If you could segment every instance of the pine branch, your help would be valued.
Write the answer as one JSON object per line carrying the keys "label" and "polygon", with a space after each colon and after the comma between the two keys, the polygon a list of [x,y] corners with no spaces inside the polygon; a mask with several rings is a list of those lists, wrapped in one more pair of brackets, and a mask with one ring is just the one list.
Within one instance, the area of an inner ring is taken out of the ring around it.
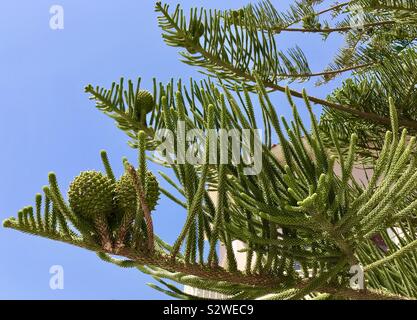
{"label": "pine branch", "polygon": [[315,20],[321,16],[329,12],[334,13],[339,11],[350,4],[351,1],[336,4],[319,11],[315,11],[313,7],[314,3],[315,2],[301,1],[290,5],[290,9],[283,13],[279,13],[271,2],[269,0],[265,1],[261,1],[257,6],[249,5],[242,10],[242,13],[253,15],[258,26],[261,30],[282,29],[287,29],[301,22],[308,16],[311,20]]}
{"label": "pine branch", "polygon": [[[197,42],[187,42],[187,46],[195,53],[199,53],[204,60],[195,60],[191,55],[184,55],[184,57],[190,60],[190,64],[194,64],[202,66],[219,77],[224,80],[231,79],[236,79],[251,83],[255,83],[256,79],[254,75],[247,73],[220,59],[218,55],[216,56],[206,50]],[[307,96],[311,102],[333,109],[357,116],[357,117],[368,120],[372,122],[384,125],[390,125],[390,120],[383,116],[373,113],[362,111],[353,105],[346,105],[335,103],[312,96]],[[190,37],[175,20],[170,15],[168,11],[168,6],[162,6],[160,2],[156,4],[157,11],[163,15],[163,19],[166,19],[166,23],[160,22],[161,27],[168,32],[173,34],[166,37],[167,43],[173,45],[182,45],[174,39],[187,39]],[[286,92],[286,88],[268,80],[263,78],[263,82],[264,86],[274,91]],[[417,129],[417,121],[402,119],[400,121],[401,126],[413,129]],[[299,98],[303,98],[302,92],[290,89],[289,91],[292,96]],[[174,18],[182,14],[177,8]]]}
{"label": "pine branch", "polygon": [[415,240],[405,246],[391,255],[380,260],[374,262],[364,267],[364,271],[366,272],[373,269],[373,268],[377,268],[384,265],[384,264],[388,263],[393,260],[401,258],[403,255],[408,253],[415,249],[417,245],[417,240]]}
{"label": "pine branch", "polygon": [[375,1],[365,0],[359,0],[360,5],[369,10],[379,10],[399,12],[417,13],[417,2],[414,0],[379,0]]}
{"label": "pine branch", "polygon": [[[354,29],[354,28],[349,26],[345,26],[343,27],[337,27],[331,28],[333,27],[320,28],[314,29],[316,28],[307,29],[309,28],[281,28],[273,30],[273,31],[277,33],[286,32],[291,32],[312,33],[328,33],[326,34],[337,32],[348,32]],[[381,26],[392,25],[396,23],[396,21],[383,21],[379,22],[367,23],[361,25],[361,29],[366,29]]]}
{"label": "pine branch", "polygon": [[[221,268],[208,268],[198,265],[185,264],[181,262],[173,262],[171,258],[167,256],[161,256],[157,254],[149,255],[148,253],[136,252],[128,248],[122,248],[117,255],[130,259],[135,266],[151,266],[161,268],[170,272],[181,272],[188,275],[194,275],[202,278],[239,284],[245,284],[250,286],[269,287],[273,287],[280,284],[280,279],[264,276],[248,276],[238,272],[233,274]],[[99,253],[114,254],[112,250],[107,250],[98,245],[87,243],[79,239],[70,239],[61,235],[48,233],[44,232],[34,231],[18,226],[14,220],[10,219],[3,222],[3,227],[10,228],[60,242],[70,244],[74,246]]]}
{"label": "pine branch", "polygon": [[135,189],[138,196],[138,203],[140,203],[141,209],[143,212],[146,224],[147,231],[148,247],[149,252],[152,254],[154,250],[154,236],[153,225],[150,210],[145,197],[143,184],[138,177],[136,170],[131,164],[127,164],[127,171],[133,180]]}
{"label": "pine branch", "polygon": [[[122,250],[117,254],[130,260],[118,261],[105,255],[115,253],[105,250],[98,245],[88,244],[81,240],[68,239],[59,235],[51,235],[50,233],[36,232],[35,234],[42,237],[68,244],[81,248],[96,252],[107,261],[116,264],[121,267],[138,267],[147,266],[160,268],[169,272],[178,273],[189,276],[193,275],[205,280],[205,289],[207,286],[207,280],[211,280],[218,284],[219,282],[234,283],[239,285],[243,289],[246,284],[248,289],[252,288],[252,290],[258,287],[264,289],[269,287],[271,291],[275,288],[288,281],[284,278],[280,280],[275,277],[272,278],[267,276],[247,275],[236,272],[233,274],[219,267],[214,267],[206,268],[199,265],[191,265],[178,262],[173,263],[170,257],[166,257],[157,255],[149,255],[145,253],[138,253],[126,248]],[[408,299],[405,297],[391,295],[384,292],[371,290],[363,291],[356,291],[348,288],[330,287],[329,285],[317,288],[321,292],[327,292],[343,298],[354,299],[401,300]],[[25,229],[20,227],[12,220],[5,220],[4,227],[11,228],[28,233],[32,233]],[[305,288],[308,284],[299,283],[296,288]]]}

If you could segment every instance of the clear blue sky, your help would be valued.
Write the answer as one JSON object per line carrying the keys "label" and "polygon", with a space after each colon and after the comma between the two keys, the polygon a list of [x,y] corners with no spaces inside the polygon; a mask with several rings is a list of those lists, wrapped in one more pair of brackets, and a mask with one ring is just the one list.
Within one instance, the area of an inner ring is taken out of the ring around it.
{"label": "clear blue sky", "polygon": [[[70,181],[82,170],[101,169],[99,150],[107,149],[117,174],[122,172],[121,159],[124,155],[135,160],[135,152],[127,146],[125,135],[114,126],[112,121],[97,111],[82,89],[89,83],[108,86],[122,76],[134,79],[141,75],[145,86],[149,86],[153,76],[164,82],[172,78],[202,77],[195,69],[181,63],[175,49],[165,45],[161,38],[152,0],[87,0],[1,0],[0,5],[0,155],[0,220],[16,214],[20,208],[34,203],[34,196],[46,184],[48,171],[56,171],[62,189],[66,189]],[[99,260],[94,253],[59,243],[0,228],[0,299],[164,299],[168,298],[145,285],[153,279],[133,269],[122,269]],[[330,59],[340,41],[331,39],[325,48],[319,38],[307,35],[286,37],[280,45],[287,48],[297,42],[309,55],[313,70],[321,70]],[[157,232],[166,240],[172,242],[178,234],[185,212],[163,198],[154,216]],[[196,6],[224,9],[242,6],[251,1],[235,0],[212,1],[206,0],[178,0],[168,2],[174,4],[178,2],[185,7]],[[62,5],[65,11],[65,29],[53,31],[49,27],[49,8],[55,4]],[[65,290],[51,290],[49,286],[49,268],[53,265],[63,265],[65,273]],[[324,97],[334,85],[318,88],[311,83],[296,86],[304,86],[312,93]],[[280,93],[273,96],[281,115],[289,115],[288,106]],[[285,6],[286,1],[272,1]]]}

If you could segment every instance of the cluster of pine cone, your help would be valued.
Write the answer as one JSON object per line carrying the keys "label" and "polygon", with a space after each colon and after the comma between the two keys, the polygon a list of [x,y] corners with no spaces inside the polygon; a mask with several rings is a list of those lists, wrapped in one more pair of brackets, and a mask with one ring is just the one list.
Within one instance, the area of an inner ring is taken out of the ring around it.
{"label": "cluster of pine cone", "polygon": [[[68,193],[68,198],[71,209],[78,218],[87,225],[91,234],[104,249],[111,251],[115,248],[121,248],[133,238],[135,232],[141,232],[141,229],[133,230],[133,225],[141,225],[143,221],[136,221],[143,218],[143,211],[142,204],[138,202],[137,185],[136,187],[131,175],[127,172],[117,181],[98,171],[85,171],[75,178],[70,185]],[[139,90],[133,107],[136,120],[146,125],[146,115],[153,111],[154,105],[154,100],[153,96],[149,91],[143,90]],[[144,194],[147,207],[152,212],[156,207],[159,196],[159,186],[155,177],[151,172],[147,172],[144,183],[142,187]]]}
{"label": "cluster of pine cone", "polygon": [[[119,246],[124,244],[133,231],[132,228],[134,221],[137,217],[137,213],[140,208],[140,204],[138,207],[138,197],[133,180],[129,173],[124,173],[119,180],[115,182],[103,173],[96,171],[85,171],[76,177],[70,185],[68,193],[68,200],[71,208],[76,216],[91,224],[92,228],[91,233],[98,237],[104,249],[111,251],[115,245]],[[154,210],[157,204],[160,194],[159,189],[159,185],[155,177],[151,172],[147,172],[145,181],[144,192],[147,204],[150,211]]]}

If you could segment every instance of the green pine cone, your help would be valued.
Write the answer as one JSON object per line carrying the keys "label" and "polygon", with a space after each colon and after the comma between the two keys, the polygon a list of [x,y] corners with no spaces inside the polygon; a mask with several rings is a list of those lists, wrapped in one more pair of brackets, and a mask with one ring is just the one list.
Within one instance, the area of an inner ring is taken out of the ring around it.
{"label": "green pine cone", "polygon": [[114,201],[114,185],[113,181],[101,172],[93,171],[85,171],[75,178],[70,185],[68,193],[68,199],[71,208],[75,214],[91,220],[99,215],[108,216],[115,210]]}
{"label": "green pine cone", "polygon": [[[131,177],[128,173],[124,173],[116,184],[115,193],[115,198],[119,209],[124,213],[132,213],[136,212],[137,206],[137,197],[133,181]],[[150,210],[153,211],[155,208],[159,199],[159,186],[158,182],[156,178],[151,172],[147,172],[146,183],[146,199]]]}
{"label": "green pine cone", "polygon": [[141,113],[143,110],[145,114],[151,113],[154,107],[154,100],[153,96],[149,91],[145,90],[139,90],[138,94],[137,95],[137,103],[138,109]]}
{"label": "green pine cone", "polygon": [[198,40],[203,34],[204,36],[205,28],[205,27],[203,23],[201,22],[194,22],[192,26],[190,28],[190,32],[194,39],[194,40]]}
{"label": "green pine cone", "polygon": [[184,42],[184,47],[186,48],[189,53],[193,54],[197,53],[197,51],[194,46],[199,44],[199,39],[204,35],[205,31],[205,27],[203,23],[202,22],[194,21],[194,23],[190,26],[189,33],[191,35],[192,39],[190,40],[186,40],[185,44]]}
{"label": "green pine cone", "polygon": [[238,25],[242,25],[243,21],[244,23],[245,14],[245,10],[241,9],[237,10],[232,10],[231,13],[231,17],[234,24]]}
{"label": "green pine cone", "polygon": [[146,185],[146,193],[147,201],[149,208],[152,212],[156,207],[159,199],[160,193],[159,188],[159,184],[156,178],[152,173],[153,172],[147,172]]}

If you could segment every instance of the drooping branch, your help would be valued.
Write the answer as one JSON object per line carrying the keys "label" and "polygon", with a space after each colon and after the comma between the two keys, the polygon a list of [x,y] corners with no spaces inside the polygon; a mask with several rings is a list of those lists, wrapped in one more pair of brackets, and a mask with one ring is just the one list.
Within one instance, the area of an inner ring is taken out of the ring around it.
{"label": "drooping branch", "polygon": [[309,78],[323,76],[332,76],[347,72],[365,68],[375,65],[373,61],[368,63],[360,64],[347,67],[334,70],[327,70],[319,72],[308,73],[302,74],[280,74],[276,75],[279,77],[297,78]]}
{"label": "drooping branch", "polygon": [[[291,32],[312,33],[328,33],[328,34],[336,32],[348,32],[354,29],[350,26],[342,26],[344,27],[324,28],[275,28],[271,30],[276,33],[287,32]],[[361,29],[366,29],[375,27],[380,26],[393,25],[397,22],[393,21],[389,20],[390,21],[385,21],[369,23],[366,23],[360,26]]]}
{"label": "drooping branch", "polygon": [[[373,122],[376,123],[389,126],[391,122],[389,118],[372,113],[367,112],[356,109],[352,106],[343,105],[335,103],[316,97],[307,94],[307,99],[312,102],[329,108],[348,113]],[[232,72],[248,81],[256,82],[255,76],[247,74],[225,63],[212,55],[200,46],[195,49],[211,61],[220,66],[228,69]],[[286,87],[277,84],[269,81],[262,81],[266,87],[275,91],[286,92]],[[412,129],[417,129],[417,121],[408,120],[404,119],[400,119],[399,122],[400,126],[406,127]],[[290,88],[289,93],[293,96],[299,98],[304,98],[303,93]]]}

